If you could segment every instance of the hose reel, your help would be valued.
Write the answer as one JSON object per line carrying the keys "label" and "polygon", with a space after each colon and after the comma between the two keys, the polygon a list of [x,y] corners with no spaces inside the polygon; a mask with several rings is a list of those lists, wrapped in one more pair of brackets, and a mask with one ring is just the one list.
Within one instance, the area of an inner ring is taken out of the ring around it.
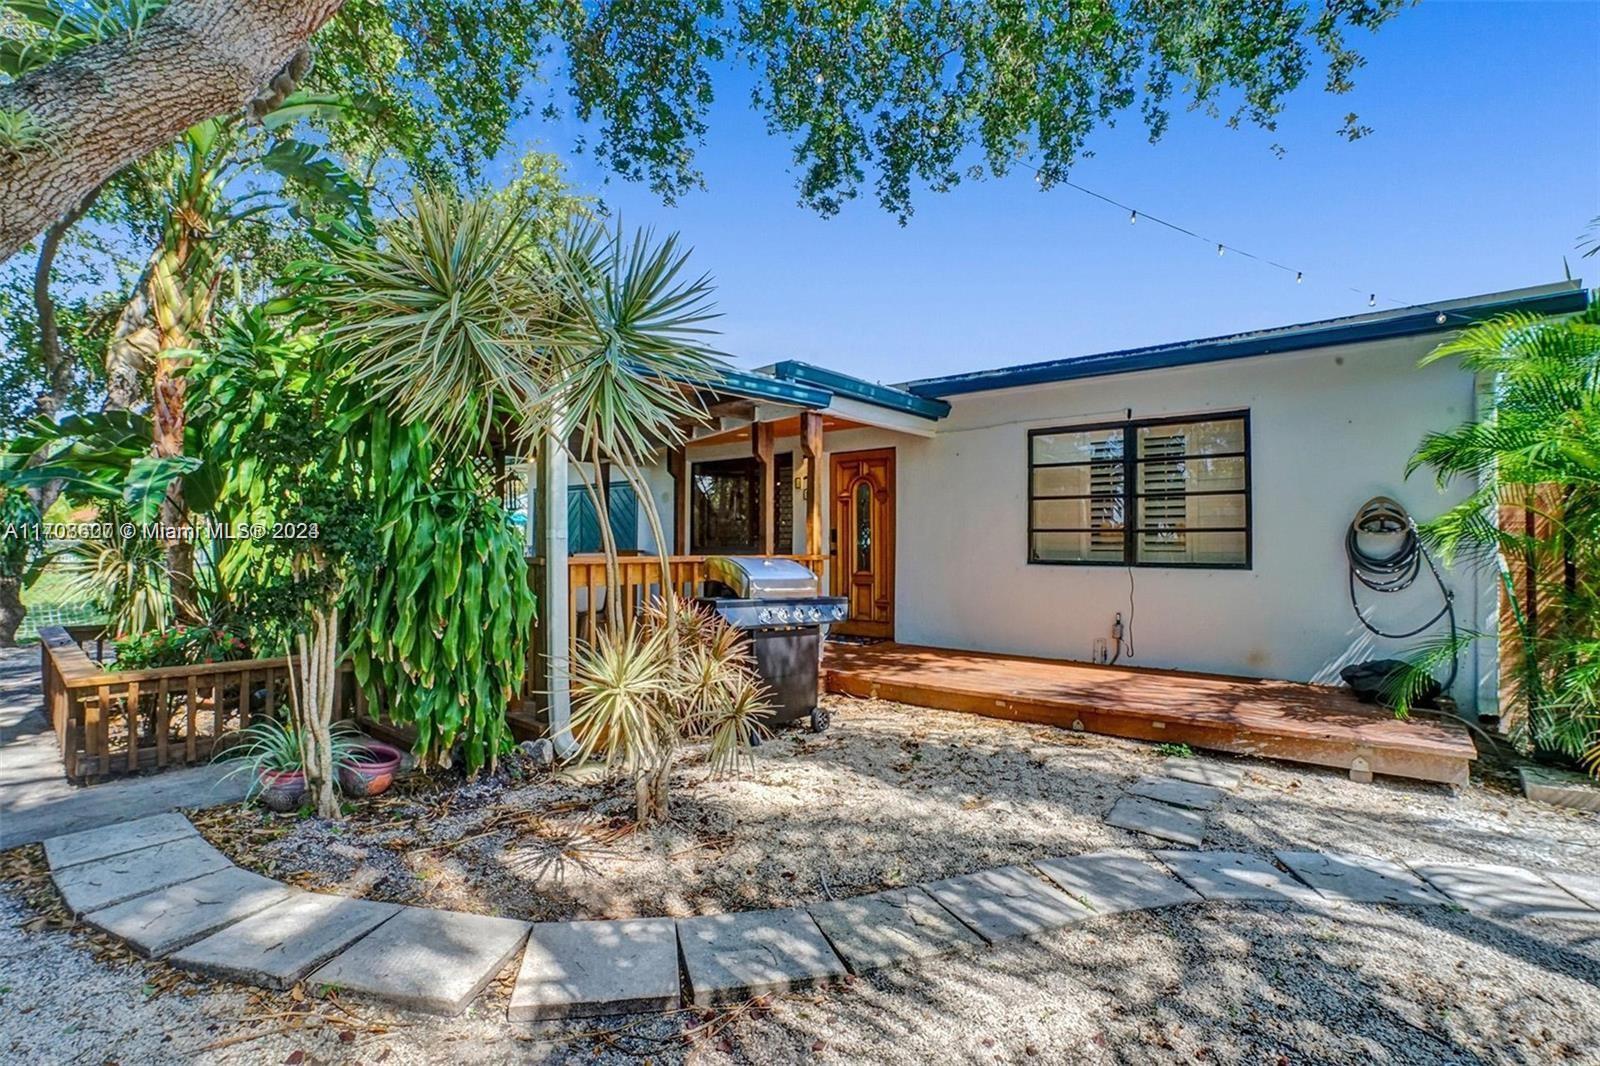
{"label": "hose reel", "polygon": [[[1400,502],[1386,496],[1376,496],[1362,505],[1348,528],[1345,545],[1349,567],[1349,594],[1351,606],[1362,625],[1372,634],[1387,639],[1410,639],[1448,618],[1452,647],[1456,643],[1457,627],[1451,590],[1446,586],[1436,564],[1421,539],[1415,522]],[[1414,586],[1426,564],[1443,601],[1439,609],[1423,623],[1402,632],[1389,632],[1375,625],[1363,611],[1358,598],[1357,585],[1377,594],[1394,594]],[[1387,660],[1348,668],[1342,674],[1355,671],[1369,679],[1380,671],[1385,677],[1404,665]],[[1459,662],[1453,653],[1448,677],[1442,682],[1441,691],[1448,691],[1456,678]],[[1357,681],[1346,675],[1345,680],[1360,691]]]}

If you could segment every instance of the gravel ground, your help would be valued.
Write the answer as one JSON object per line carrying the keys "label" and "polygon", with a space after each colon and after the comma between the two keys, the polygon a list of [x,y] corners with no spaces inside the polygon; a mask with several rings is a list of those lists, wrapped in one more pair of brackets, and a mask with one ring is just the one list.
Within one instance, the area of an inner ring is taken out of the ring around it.
{"label": "gravel ground", "polygon": [[[1153,841],[1101,822],[1124,788],[1143,774],[1160,773],[1163,755],[1152,745],[877,701],[829,697],[835,725],[823,736],[790,730],[759,747],[751,773],[711,782],[692,756],[676,776],[671,826],[630,833],[631,790],[522,768],[529,776],[443,789],[416,783],[413,791],[359,807],[340,825],[219,809],[196,817],[200,828],[239,863],[308,888],[541,920],[690,914],[802,904],[835,895],[853,895],[1013,862],[1119,846],[1150,847]],[[1253,760],[1227,760],[1244,769],[1244,783],[1213,816],[1205,847],[1264,852],[1290,847],[1369,852],[1396,858],[1459,858],[1600,873],[1600,817],[1528,802],[1494,768],[1463,790],[1385,780],[1361,786],[1340,773]]]}
{"label": "gravel ground", "polygon": [[80,932],[18,929],[30,912],[13,898],[0,899],[0,1059],[32,1063],[486,1063],[517,1062],[798,1063],[1059,1062],[1074,1063],[1600,1063],[1600,951],[1591,932],[1482,922],[1457,911],[1350,908],[1331,917],[1271,907],[1199,906],[1111,918],[1039,939],[917,965],[822,992],[792,995],[734,1011],[526,1026],[506,1022],[504,985],[459,1019],[442,1020],[191,982],[158,965],[96,959],[92,940]]}
{"label": "gravel ground", "polygon": [[[1600,1063],[1600,929],[1485,921],[1451,909],[1344,908],[1334,913],[1212,904],[1114,917],[1034,940],[918,964],[826,991],[798,994],[728,1010],[519,1027],[504,1019],[511,971],[462,1018],[445,1020],[194,980],[162,965],[140,961],[65,919],[46,881],[37,847],[0,855],[8,891],[0,899],[0,1062],[484,1063],[545,1061],[697,1063],[883,1062]],[[834,730],[822,737],[789,733],[762,747],[748,777],[708,783],[694,764],[681,772],[673,827],[607,839],[626,819],[627,795],[602,785],[540,775],[438,792],[427,788],[364,806],[339,832],[305,821],[209,814],[200,820],[235,855],[297,882],[419,902],[545,917],[668,913],[793,904],[1039,856],[1149,843],[1099,821],[1126,783],[1158,769],[1161,755],[1146,745],[867,701],[833,700]],[[1332,773],[1238,759],[1246,780],[1215,817],[1206,846],[1263,851],[1288,844],[1600,871],[1600,819],[1531,803],[1510,792],[1498,768],[1462,791],[1385,782],[1363,787]]]}

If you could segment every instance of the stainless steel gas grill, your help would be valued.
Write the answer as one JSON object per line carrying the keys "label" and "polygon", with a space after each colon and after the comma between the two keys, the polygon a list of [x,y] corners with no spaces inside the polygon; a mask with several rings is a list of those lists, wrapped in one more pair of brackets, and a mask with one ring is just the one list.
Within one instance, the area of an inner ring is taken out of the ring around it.
{"label": "stainless steel gas grill", "polygon": [[731,625],[749,634],[759,676],[768,688],[775,708],[771,724],[785,725],[808,716],[813,730],[820,733],[827,727],[827,714],[817,706],[818,672],[826,626],[847,618],[846,598],[818,595],[818,579],[810,569],[792,560],[761,557],[713,556],[705,561],[705,594],[697,601],[710,608]]}

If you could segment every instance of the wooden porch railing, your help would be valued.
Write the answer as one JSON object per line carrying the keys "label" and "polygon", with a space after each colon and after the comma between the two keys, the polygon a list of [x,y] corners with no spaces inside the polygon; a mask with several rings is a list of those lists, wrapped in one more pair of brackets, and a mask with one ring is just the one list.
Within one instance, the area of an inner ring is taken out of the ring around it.
{"label": "wooden porch railing", "polygon": [[[579,641],[592,642],[608,614],[620,605],[629,624],[635,621],[653,597],[659,596],[661,570],[659,558],[649,555],[626,556],[618,561],[619,593],[610,595],[605,561],[603,555],[574,555],[569,558],[569,578],[568,615],[569,651],[575,651]],[[669,557],[669,572],[672,586],[684,597],[691,598],[702,594],[705,578],[705,555],[675,555]],[[770,557],[794,560],[805,565],[820,577],[823,573],[824,555],[776,555]]]}
{"label": "wooden porch railing", "polygon": [[[122,671],[113,670],[87,656],[78,636],[59,626],[40,629],[42,681],[45,709],[56,734],[66,777],[86,785],[107,777],[155,768],[203,763],[240,728],[275,715],[277,708],[288,700],[289,671],[284,659],[261,659]],[[348,670],[340,672],[346,688],[339,707],[362,702]]]}

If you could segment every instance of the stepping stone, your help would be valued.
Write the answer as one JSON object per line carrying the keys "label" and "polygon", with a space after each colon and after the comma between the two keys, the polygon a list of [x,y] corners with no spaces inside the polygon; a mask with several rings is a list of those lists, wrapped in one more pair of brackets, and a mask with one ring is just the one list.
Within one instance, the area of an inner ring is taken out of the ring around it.
{"label": "stepping stone", "polygon": [[987,942],[992,943],[1009,938],[1034,935],[1079,922],[1091,916],[1093,912],[1021,866],[1007,866],[946,879],[922,885],[925,891]]}
{"label": "stepping stone", "polygon": [[418,907],[402,907],[399,913],[316,970],[308,980],[315,987],[326,987],[376,998],[401,1007],[445,1015],[458,1015],[509,962],[528,935],[529,923],[506,918]]}
{"label": "stepping stone", "polygon": [[1410,863],[1411,869],[1433,886],[1469,911],[1494,917],[1589,923],[1600,923],[1600,912],[1585,905],[1572,895],[1532,871],[1512,866],[1471,863]]}
{"label": "stepping stone", "polygon": [[43,842],[49,868],[56,870],[86,862],[118,856],[147,847],[188,837],[198,837],[198,833],[182,814],[166,813],[124,823],[54,837]]}
{"label": "stepping stone", "polygon": [[1143,833],[1170,842],[1199,847],[1203,841],[1205,822],[1203,814],[1177,808],[1142,797],[1124,797],[1119,799],[1104,819],[1107,824],[1120,828]]}
{"label": "stepping stone", "polygon": [[1281,851],[1276,853],[1278,860],[1327,899],[1347,902],[1434,905],[1449,904],[1449,900],[1414,876],[1400,863],[1376,857],[1299,851]]}
{"label": "stepping stone", "polygon": [[85,922],[123,940],[144,956],[160,957],[202,939],[220,929],[286,899],[293,891],[281,883],[232,866],[213,873],[152,892],[86,915]]}
{"label": "stepping stone", "polygon": [[920,888],[914,887],[810,906],[810,913],[852,973],[862,974],[911,959],[931,957],[962,948],[981,946],[984,942]]}
{"label": "stepping stone", "polygon": [[697,1008],[738,1001],[768,993],[801,988],[847,973],[847,969],[809,914],[799,908],[692,917],[677,920],[678,939],[692,1003]]}
{"label": "stepping stone", "polygon": [[1589,906],[1600,909],[1600,877],[1589,875],[1551,871],[1544,876]]}
{"label": "stepping stone", "polygon": [[1520,766],[1518,771],[1525,796],[1530,799],[1568,808],[1600,813],[1600,785],[1588,775],[1551,768],[1534,766]]}
{"label": "stepping stone", "polygon": [[1213,786],[1230,792],[1236,790],[1242,782],[1242,771],[1236,768],[1216,763],[1190,758],[1167,757],[1163,763],[1163,772],[1168,778]]}
{"label": "stepping stone", "polygon": [[1181,882],[1133,852],[1107,851],[1072,857],[1039,860],[1033,864],[1073,899],[1100,915],[1200,902],[1201,897]]}
{"label": "stepping stone", "polygon": [[195,971],[272,988],[285,989],[401,910],[399,905],[310,893],[295,893],[285,900],[173,954],[168,961]]}
{"label": "stepping stone", "polygon": [[111,906],[141,895],[230,867],[230,861],[196,834],[111,857],[76,864],[54,872],[52,876],[69,910],[76,916]]}
{"label": "stepping stone", "polygon": [[1134,795],[1176,806],[1201,810],[1210,810],[1220,802],[1224,795],[1222,790],[1213,786],[1169,777],[1147,776],[1132,784],[1127,790]]}
{"label": "stepping stone", "polygon": [[657,919],[539,923],[533,926],[509,1006],[509,1019],[515,1022],[677,1009],[681,1000],[677,930],[672,919]]}
{"label": "stepping stone", "polygon": [[1285,874],[1263,858],[1252,854],[1222,851],[1160,851],[1155,854],[1184,881],[1207,900],[1318,903],[1322,900],[1314,891]]}

